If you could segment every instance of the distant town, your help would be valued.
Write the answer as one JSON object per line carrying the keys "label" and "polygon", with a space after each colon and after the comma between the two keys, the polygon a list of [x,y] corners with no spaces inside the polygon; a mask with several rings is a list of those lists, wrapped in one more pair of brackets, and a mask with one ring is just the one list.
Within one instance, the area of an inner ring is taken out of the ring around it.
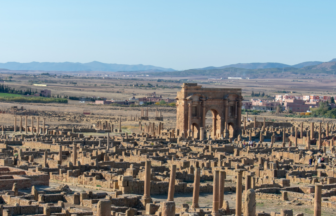
{"label": "distant town", "polygon": [[325,96],[311,95],[299,96],[286,94],[284,95],[275,95],[275,100],[259,99],[252,99],[249,101],[242,101],[242,109],[250,110],[269,111],[275,111],[279,107],[281,111],[296,112],[310,112],[310,108],[314,108],[318,107],[320,102],[326,102],[332,107],[330,108],[335,108],[336,106],[334,102],[334,96]]}

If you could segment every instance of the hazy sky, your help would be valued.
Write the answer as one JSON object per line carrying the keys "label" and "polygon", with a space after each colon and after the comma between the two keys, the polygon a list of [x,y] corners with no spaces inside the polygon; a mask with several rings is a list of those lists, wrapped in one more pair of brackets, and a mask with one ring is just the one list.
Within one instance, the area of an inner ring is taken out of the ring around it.
{"label": "hazy sky", "polygon": [[85,62],[98,61],[108,63],[131,64],[146,64],[177,69],[185,69],[212,66],[220,66],[236,63],[261,62],[278,62],[292,64],[313,60],[328,61],[336,57],[336,0],[330,0],[217,0],[165,0],[120,0],[116,1],[110,0],[59,0],[55,1],[37,0],[0,0],[0,62],[16,61],[21,62],[37,61],[42,62]]}

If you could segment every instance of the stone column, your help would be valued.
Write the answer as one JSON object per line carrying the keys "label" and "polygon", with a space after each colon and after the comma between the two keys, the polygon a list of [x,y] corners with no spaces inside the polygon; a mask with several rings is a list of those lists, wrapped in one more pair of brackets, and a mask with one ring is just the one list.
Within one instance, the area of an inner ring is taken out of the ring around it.
{"label": "stone column", "polygon": [[236,216],[241,216],[242,210],[242,171],[240,170],[236,170],[237,174],[237,178],[236,191]]}
{"label": "stone column", "polygon": [[295,147],[297,147],[298,143],[297,144],[298,139],[297,141],[298,138],[298,135],[297,134],[298,130],[296,126],[295,129],[295,142],[294,140],[295,144]]}
{"label": "stone column", "polygon": [[37,117],[37,134],[39,134],[39,117]]}
{"label": "stone column", "polygon": [[47,167],[47,151],[44,151],[44,167]]}
{"label": "stone column", "polygon": [[225,104],[225,129],[229,121],[229,106],[227,101]]}
{"label": "stone column", "polygon": [[216,137],[216,118],[214,115],[212,118],[212,138],[215,139]]}
{"label": "stone column", "polygon": [[13,183],[12,190],[14,192],[14,196],[18,196],[19,193],[18,188],[16,183]]}
{"label": "stone column", "polygon": [[[191,120],[192,116],[192,111],[191,102],[188,102],[188,133],[191,129],[191,125],[192,119]],[[189,134],[188,134],[189,136],[191,135]]]}
{"label": "stone column", "polygon": [[121,117],[119,117],[119,132],[121,133],[122,132],[121,125]]}
{"label": "stone column", "polygon": [[20,127],[19,130],[21,134],[22,132],[22,116],[20,116]]}
{"label": "stone column", "polygon": [[265,129],[266,126],[266,122],[265,124],[266,118],[264,116],[263,121],[263,126]]}
{"label": "stone column", "polygon": [[256,216],[256,198],[255,191],[252,189],[248,189],[250,190],[247,190],[245,199],[245,203],[244,216]]}
{"label": "stone column", "polygon": [[72,162],[75,167],[77,163],[77,147],[75,143],[73,143],[73,159],[72,157],[73,161]]}
{"label": "stone column", "polygon": [[307,149],[310,149],[310,140],[309,131],[307,131],[307,137],[306,135],[307,140],[305,141],[307,141],[306,146]]}
{"label": "stone column", "polygon": [[16,123],[17,121],[16,116],[14,116],[14,132],[16,132]]}
{"label": "stone column", "polygon": [[202,127],[200,127],[200,131],[199,134],[200,132],[199,138],[200,136],[200,140],[204,140],[204,128]]}
{"label": "stone column", "polygon": [[220,172],[219,183],[219,208],[222,208],[224,199],[224,193],[225,181],[226,175],[225,171],[221,170]]}
{"label": "stone column", "polygon": [[61,164],[62,161],[62,145],[59,144],[59,160]]}
{"label": "stone column", "polygon": [[283,147],[285,147],[286,141],[286,133],[284,127],[283,129]]}
{"label": "stone column", "polygon": [[97,205],[97,216],[111,216],[111,201],[109,200],[100,200]]}
{"label": "stone column", "polygon": [[[216,122],[218,126],[217,128],[216,126],[216,137],[217,135],[218,133],[218,138],[220,138],[223,132],[222,129],[222,119],[220,115],[217,115]],[[240,119],[239,121],[241,121]]]}
{"label": "stone column", "polygon": [[25,131],[26,135],[28,131],[27,121],[28,119],[26,115],[25,118]]}
{"label": "stone column", "polygon": [[257,120],[256,115],[254,118],[254,128],[258,127],[257,126],[257,123],[256,125],[257,122],[256,123]]}
{"label": "stone column", "polygon": [[167,201],[165,202],[161,202],[161,207],[162,213],[161,211],[161,216],[175,216],[175,202],[171,201]]}
{"label": "stone column", "polygon": [[311,136],[311,140],[314,139],[314,122],[311,122],[311,126],[310,131],[311,135],[310,133]]}
{"label": "stone column", "polygon": [[326,137],[329,137],[329,123],[327,123],[326,128]]}
{"label": "stone column", "polygon": [[212,215],[214,216],[218,216],[219,214],[218,209],[219,211],[219,170],[215,170],[217,171],[214,171],[213,182],[213,202]]}
{"label": "stone column", "polygon": [[321,131],[322,125],[320,121],[319,126],[319,133],[318,140],[319,138],[317,148],[320,149],[321,149],[322,143],[321,134],[322,136]]}
{"label": "stone column", "polygon": [[32,134],[34,133],[34,117],[32,116],[31,120]]}
{"label": "stone column", "polygon": [[[161,128],[162,124],[161,126],[161,121],[158,126],[158,136],[162,135],[161,134],[161,130],[162,132]],[[179,130],[177,128],[176,135],[177,137],[178,135]]]}
{"label": "stone column", "polygon": [[239,129],[237,131],[235,128],[234,132],[234,136],[238,136],[236,135],[241,132],[241,101],[237,101],[236,106],[237,104],[237,113],[236,111],[237,117],[237,124],[235,124],[239,127],[235,127]]}
{"label": "stone column", "polygon": [[108,132],[107,134],[107,150],[109,148],[110,144],[110,137]]}
{"label": "stone column", "polygon": [[[144,194],[143,199],[148,201],[149,204],[151,198],[150,195],[151,178],[151,161],[146,161],[145,164],[145,170],[144,187]],[[147,205],[147,201],[146,202]]]}
{"label": "stone column", "polygon": [[200,168],[196,168],[194,174],[194,182],[193,193],[192,206],[190,207],[194,208],[198,208],[199,206],[198,202],[199,200],[199,195],[200,179]]}
{"label": "stone column", "polygon": [[321,216],[321,193],[322,185],[318,184],[316,185],[315,186],[315,193],[314,197],[315,195],[314,206],[314,216]]}
{"label": "stone column", "polygon": [[43,134],[46,134],[45,127],[45,118],[43,118]]}
{"label": "stone column", "polygon": [[175,184],[176,172],[176,165],[172,165],[171,168],[170,179],[169,184],[168,197],[167,201],[174,201]]}
{"label": "stone column", "polygon": [[243,119],[244,125],[244,132],[246,129],[246,117],[243,117],[244,121]]}

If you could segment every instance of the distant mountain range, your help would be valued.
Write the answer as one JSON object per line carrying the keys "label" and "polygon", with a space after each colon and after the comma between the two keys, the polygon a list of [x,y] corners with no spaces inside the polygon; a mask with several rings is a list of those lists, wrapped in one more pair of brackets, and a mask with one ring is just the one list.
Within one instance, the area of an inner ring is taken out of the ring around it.
{"label": "distant mountain range", "polygon": [[49,62],[36,62],[24,63],[14,62],[0,63],[0,69],[17,70],[38,71],[42,71],[81,72],[99,71],[104,72],[143,72],[163,74],[166,72],[171,72],[167,74],[168,76],[173,75],[170,73],[178,73],[186,71],[212,71],[210,70],[219,71],[230,71],[226,69],[231,69],[258,70],[277,69],[285,70],[284,69],[293,71],[297,70],[301,71],[305,70],[324,71],[336,70],[336,58],[328,62],[312,61],[303,62],[298,64],[292,65],[285,64],[281,63],[274,63],[270,62],[264,63],[241,63],[228,65],[217,67],[212,66],[203,68],[185,70],[183,71],[177,71],[171,68],[166,68],[149,65],[143,65],[141,64],[137,65],[115,64],[102,63],[97,61],[86,63],[60,62],[61,63]]}
{"label": "distant mountain range", "polygon": [[220,77],[224,78],[233,76],[240,77],[258,78],[287,77],[289,73],[294,76],[304,76],[309,75],[313,76],[323,74],[330,74],[334,75],[336,71],[336,58],[328,62],[321,62],[315,61],[305,62],[294,65],[289,65],[278,63],[249,63],[243,64],[241,63],[218,67],[209,67],[197,69],[192,69],[181,71],[172,72],[166,73],[162,72],[150,73],[151,76],[162,77],[209,77]]}
{"label": "distant mountain range", "polygon": [[[315,61],[306,61],[308,62],[304,62],[297,64],[293,65],[289,65],[280,63],[242,63],[227,65],[226,66],[214,67],[210,66],[210,67],[201,68],[199,69],[209,70],[214,69],[233,68],[252,69],[258,69],[277,68],[286,68],[290,67],[297,68],[301,68],[309,66],[313,66],[318,65],[323,63],[325,62]],[[336,59],[331,60],[334,61],[336,61]]]}
{"label": "distant mountain range", "polygon": [[139,71],[154,72],[162,72],[175,71],[175,69],[158,67],[150,65],[141,65],[143,64],[136,65],[114,64],[110,64],[93,61],[94,62],[84,63],[60,62],[61,63],[45,62],[36,62],[24,63],[14,62],[0,63],[0,68],[4,69],[13,70],[17,70],[52,71],[61,71],[65,72],[65,71],[69,72],[82,71],[92,71],[115,72],[120,72],[124,71],[131,72]]}

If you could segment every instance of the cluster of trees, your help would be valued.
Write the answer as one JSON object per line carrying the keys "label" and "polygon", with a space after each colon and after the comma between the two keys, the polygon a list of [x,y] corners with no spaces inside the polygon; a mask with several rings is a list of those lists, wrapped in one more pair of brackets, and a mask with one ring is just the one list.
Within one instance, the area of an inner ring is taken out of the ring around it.
{"label": "cluster of trees", "polygon": [[258,114],[263,113],[266,111],[256,110],[242,109],[241,112],[241,114],[246,114],[246,113],[254,115],[260,115]]}
{"label": "cluster of trees", "polygon": [[0,97],[0,101],[11,102],[19,102],[36,103],[68,103],[68,100],[64,98],[55,98],[37,97],[24,97],[18,96],[20,97]]}
{"label": "cluster of trees", "polygon": [[[39,91],[30,89],[22,90],[18,90],[16,89],[2,84],[1,86],[0,84],[0,93],[6,93],[2,95],[0,95],[0,101],[17,102],[39,103],[68,103],[68,100],[65,98],[57,98],[37,97],[30,97],[18,96],[21,95],[33,95]],[[11,93],[12,94],[16,96],[15,97],[11,97]],[[10,94],[10,95],[6,95],[6,94]]]}
{"label": "cluster of trees", "polygon": [[252,91],[251,96],[254,97],[266,97],[264,96],[269,97],[271,96],[265,94],[264,92],[260,93],[261,92],[257,93],[254,93],[256,92]]}
{"label": "cluster of trees", "polygon": [[[317,108],[313,108],[311,109],[312,113],[312,116],[317,117],[335,118],[336,118],[336,108],[333,108],[333,109],[329,106],[327,102],[320,102],[319,107]],[[335,102],[333,97],[333,103]]]}
{"label": "cluster of trees", "polygon": [[175,107],[176,105],[174,102],[170,103],[168,103],[163,100],[160,101],[155,103],[155,105],[162,106],[168,106]]}
{"label": "cluster of trees", "polygon": [[1,86],[0,84],[0,93],[9,93],[14,94],[27,95],[31,95],[37,93],[37,90],[34,91],[30,89],[23,90],[19,89],[21,90],[16,90],[16,89],[2,84]]}
{"label": "cluster of trees", "polygon": [[93,101],[94,103],[95,99],[94,98],[86,97],[82,97],[72,96],[68,96],[68,99],[73,100],[78,100]]}
{"label": "cluster of trees", "polygon": [[44,76],[50,76],[50,74],[48,73],[42,73],[39,75]]}

